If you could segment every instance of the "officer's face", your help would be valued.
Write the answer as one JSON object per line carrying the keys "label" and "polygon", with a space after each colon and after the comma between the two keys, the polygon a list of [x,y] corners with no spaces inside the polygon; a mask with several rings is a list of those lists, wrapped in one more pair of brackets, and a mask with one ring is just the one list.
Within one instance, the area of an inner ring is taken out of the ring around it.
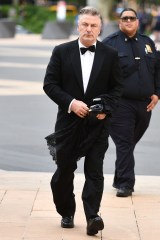
{"label": "officer's face", "polygon": [[101,21],[99,17],[98,16],[94,16],[86,14],[85,14],[81,16],[80,16],[78,24],[78,29],[80,42],[85,46],[88,47],[95,43],[100,32],[101,28]]}
{"label": "officer's face", "polygon": [[119,21],[119,26],[120,30],[126,34],[126,35],[130,37],[134,36],[137,30],[139,25],[139,21],[136,16],[134,12],[132,11],[124,11]]}

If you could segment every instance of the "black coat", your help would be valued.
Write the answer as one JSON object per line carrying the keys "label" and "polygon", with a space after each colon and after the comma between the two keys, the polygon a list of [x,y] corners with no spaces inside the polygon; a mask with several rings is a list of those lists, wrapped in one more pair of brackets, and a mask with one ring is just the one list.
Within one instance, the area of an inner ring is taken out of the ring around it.
{"label": "black coat", "polygon": [[54,50],[47,68],[44,83],[44,91],[58,106],[58,114],[55,129],[55,133],[46,138],[52,155],[55,161],[58,158],[55,155],[55,146],[56,148],[56,154],[60,160],[68,158],[75,160],[79,157],[84,156],[87,150],[98,136],[106,120],[102,121],[97,120],[98,124],[94,125],[94,128],[87,118],[82,119],[72,112],[68,114],[68,109],[71,101],[75,98],[84,102],[89,106],[91,105],[92,99],[103,95],[104,103],[107,99],[107,104],[105,106],[105,110],[109,109],[110,112],[114,111],[117,105],[117,101],[122,94],[122,87],[120,75],[120,69],[118,61],[118,52],[110,47],[104,46],[101,42],[97,42],[95,55],[92,69],[87,89],[84,94],[83,85],[78,40],[74,41],[57,46]]}
{"label": "black coat", "polygon": [[75,98],[89,104],[92,99],[102,94],[109,94],[114,100],[120,97],[122,93],[122,85],[120,77],[120,70],[118,62],[118,53],[110,47],[104,46],[99,40],[97,43],[94,61],[87,89],[84,95],[81,66],[79,48],[77,40],[71,42],[60,45],[54,48],[50,61],[47,68],[46,73],[44,80],[44,92],[59,106],[57,120],[55,129],[58,130],[65,128],[68,124],[72,122],[73,118],[78,118],[74,113],[68,114],[68,108],[71,101]]}

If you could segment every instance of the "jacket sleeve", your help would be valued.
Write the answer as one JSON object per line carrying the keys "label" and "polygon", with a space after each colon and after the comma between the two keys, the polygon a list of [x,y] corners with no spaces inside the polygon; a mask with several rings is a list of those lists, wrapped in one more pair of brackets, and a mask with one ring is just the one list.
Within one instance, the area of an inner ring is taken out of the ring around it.
{"label": "jacket sleeve", "polygon": [[54,49],[45,73],[43,89],[50,99],[52,100],[63,109],[67,111],[68,111],[68,109],[69,105],[74,98],[66,92],[63,90],[61,82],[62,82],[61,75],[62,75],[61,71],[62,59],[59,46],[58,46],[54,48]]}

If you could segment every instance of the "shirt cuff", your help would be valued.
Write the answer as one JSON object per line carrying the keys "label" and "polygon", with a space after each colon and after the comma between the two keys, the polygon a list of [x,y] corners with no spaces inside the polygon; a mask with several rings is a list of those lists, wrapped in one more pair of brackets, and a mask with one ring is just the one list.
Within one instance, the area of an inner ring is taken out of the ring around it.
{"label": "shirt cuff", "polygon": [[71,106],[73,102],[75,99],[73,99],[70,104],[68,109],[68,113],[71,113]]}

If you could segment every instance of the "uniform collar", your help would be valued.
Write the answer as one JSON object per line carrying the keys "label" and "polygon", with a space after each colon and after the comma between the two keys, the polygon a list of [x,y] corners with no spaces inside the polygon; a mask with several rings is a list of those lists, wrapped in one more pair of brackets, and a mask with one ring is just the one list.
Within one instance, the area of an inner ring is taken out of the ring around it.
{"label": "uniform collar", "polygon": [[123,40],[123,41],[127,42],[131,39],[135,39],[133,40],[138,41],[138,34],[137,33],[131,38],[129,38],[126,34],[121,31],[120,30],[120,35]]}

